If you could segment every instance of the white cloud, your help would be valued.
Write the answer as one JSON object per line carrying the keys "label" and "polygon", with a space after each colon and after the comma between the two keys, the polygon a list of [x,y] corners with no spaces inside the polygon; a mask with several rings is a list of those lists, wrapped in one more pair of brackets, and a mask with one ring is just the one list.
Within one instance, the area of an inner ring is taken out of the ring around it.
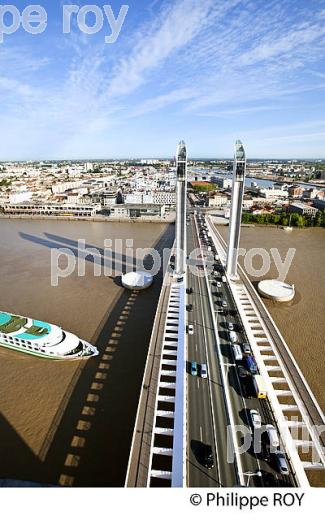
{"label": "white cloud", "polygon": [[129,116],[132,117],[137,117],[144,114],[155,111],[159,110],[173,104],[188,100],[196,97],[198,94],[197,90],[189,88],[185,88],[183,89],[177,89],[162,95],[152,98],[148,99],[144,102],[138,105],[135,109],[130,111]]}
{"label": "white cloud", "polygon": [[199,34],[207,23],[211,9],[213,6],[213,0],[207,0],[203,3],[195,0],[180,0],[165,12],[161,13],[162,22],[156,21],[151,28],[149,23],[133,36],[136,42],[137,42],[131,55],[121,60],[113,72],[113,76],[108,87],[108,95],[119,95],[128,94],[145,82],[145,77],[146,73],[160,66],[174,52],[179,51]]}
{"label": "white cloud", "polygon": [[271,111],[276,110],[276,111],[285,109],[282,105],[276,105],[265,105],[249,106],[235,107],[224,110],[203,112],[196,114],[202,117],[213,117],[211,118],[220,117],[231,117],[245,114],[249,114],[259,112]]}
{"label": "white cloud", "polygon": [[[322,67],[325,30],[322,17],[323,12],[313,0],[313,9],[296,5],[289,11],[291,0],[270,0],[266,2],[251,0],[171,0],[158,3],[154,1],[142,11],[146,19],[136,27],[128,29],[114,49],[76,31],[54,42],[50,60],[46,55],[50,50],[33,52],[27,48],[1,47],[0,62],[0,95],[2,99],[1,125],[15,126],[14,131],[6,131],[2,145],[8,149],[14,149],[19,139],[21,150],[41,150],[45,155],[59,153],[69,156],[76,150],[86,154],[87,148],[99,149],[98,143],[113,142],[117,127],[125,128],[125,143],[133,138],[128,133],[127,121],[134,123],[144,115],[175,105],[178,115],[183,111],[186,123],[196,129],[203,123],[201,116],[230,118],[252,114],[249,120],[261,119],[269,112],[298,105],[303,97],[314,91],[317,98],[325,87]],[[295,135],[294,131],[280,127],[277,135]],[[311,126],[308,135],[316,133]],[[256,139],[257,133],[251,133],[251,138]],[[215,132],[224,133],[220,126]]]}

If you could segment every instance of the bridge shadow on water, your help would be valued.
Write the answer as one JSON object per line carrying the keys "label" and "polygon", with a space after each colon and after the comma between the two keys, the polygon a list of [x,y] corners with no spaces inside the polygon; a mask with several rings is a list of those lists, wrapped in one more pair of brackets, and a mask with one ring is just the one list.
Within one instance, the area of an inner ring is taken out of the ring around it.
{"label": "bridge shadow on water", "polygon": [[[10,450],[0,450],[1,454],[8,459],[3,467],[10,468],[10,460],[14,460],[12,473],[4,475],[0,473],[0,477],[39,482],[45,484],[82,487],[87,486],[106,486],[119,487],[124,485],[130,448],[143,375],[153,323],[162,283],[163,275],[162,269],[155,277],[153,285],[145,291],[134,291],[124,290],[116,297],[107,310],[105,317],[99,325],[91,341],[99,349],[99,356],[81,362],[63,398],[38,456],[33,453],[23,440],[4,418],[0,416],[1,431],[6,430],[6,436],[9,440]],[[46,233],[46,238],[21,233],[22,238],[50,248],[69,247],[73,254],[78,254],[78,243],[70,239]],[[174,240],[174,226],[169,225],[153,246],[162,255],[163,248],[171,248]],[[135,264],[135,259],[118,253],[113,261],[122,268]],[[90,255],[89,261],[94,261]]]}

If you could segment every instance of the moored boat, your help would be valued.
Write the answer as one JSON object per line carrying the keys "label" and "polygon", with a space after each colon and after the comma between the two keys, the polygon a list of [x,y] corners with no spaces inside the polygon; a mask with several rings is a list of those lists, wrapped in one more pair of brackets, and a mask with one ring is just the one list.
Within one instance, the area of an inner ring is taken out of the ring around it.
{"label": "moored boat", "polygon": [[80,339],[75,335],[62,329],[61,327],[45,322],[29,318],[0,311],[0,346],[19,351],[24,353],[46,358],[57,359],[72,359],[88,358],[97,355],[98,351],[96,347],[85,341]]}

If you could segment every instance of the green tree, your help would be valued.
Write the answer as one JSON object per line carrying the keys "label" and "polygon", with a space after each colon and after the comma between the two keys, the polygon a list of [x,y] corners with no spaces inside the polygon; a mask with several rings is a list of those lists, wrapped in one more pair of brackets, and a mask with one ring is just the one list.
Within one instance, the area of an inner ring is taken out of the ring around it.
{"label": "green tree", "polygon": [[283,226],[287,226],[289,222],[289,219],[286,213],[281,213],[280,220],[279,219],[279,224]]}

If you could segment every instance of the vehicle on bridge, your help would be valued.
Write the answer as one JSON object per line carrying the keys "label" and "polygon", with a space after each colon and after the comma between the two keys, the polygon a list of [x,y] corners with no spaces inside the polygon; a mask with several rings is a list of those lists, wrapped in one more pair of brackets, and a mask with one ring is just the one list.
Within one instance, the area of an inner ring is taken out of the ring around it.
{"label": "vehicle on bridge", "polygon": [[201,378],[207,378],[207,365],[205,364],[201,364],[200,368],[200,372]]}
{"label": "vehicle on bridge", "polygon": [[242,348],[245,355],[251,355],[251,349],[249,343],[246,343],[246,342],[242,344]]}
{"label": "vehicle on bridge", "polygon": [[266,399],[267,395],[267,392],[265,383],[263,377],[260,375],[254,375],[253,378],[253,382],[256,393],[256,397],[257,397],[260,399]]}
{"label": "vehicle on bridge", "polygon": [[278,448],[280,443],[278,434],[276,428],[272,424],[268,424],[267,426],[266,424],[266,435],[268,439],[268,443],[271,448]]}
{"label": "vehicle on bridge", "polygon": [[236,333],[232,330],[230,330],[229,334],[229,338],[232,343],[237,343],[238,341],[238,337]]}
{"label": "vehicle on bridge", "polygon": [[243,357],[243,355],[240,346],[237,344],[233,344],[232,347],[233,354],[235,359],[235,361],[242,361]]}
{"label": "vehicle on bridge", "polygon": [[203,462],[204,466],[208,469],[212,469],[214,466],[214,461],[213,457],[212,448],[210,445],[205,445],[204,449],[203,458]]}
{"label": "vehicle on bridge", "polygon": [[244,367],[240,366],[238,368],[238,373],[240,378],[242,379],[246,378],[251,375],[250,374]]}
{"label": "vehicle on bridge", "polygon": [[249,412],[253,430],[258,429],[260,429],[262,424],[261,417],[258,411],[254,409],[251,409]]}
{"label": "vehicle on bridge", "polygon": [[275,461],[279,471],[282,475],[289,475],[289,470],[287,462],[284,454],[279,450],[274,453],[274,455]]}
{"label": "vehicle on bridge", "polygon": [[254,375],[258,374],[258,368],[255,359],[250,355],[246,357],[245,358],[245,365],[252,375]]}
{"label": "vehicle on bridge", "polygon": [[194,361],[192,361],[190,367],[191,375],[193,376],[197,376],[198,374],[198,366],[196,362]]}

